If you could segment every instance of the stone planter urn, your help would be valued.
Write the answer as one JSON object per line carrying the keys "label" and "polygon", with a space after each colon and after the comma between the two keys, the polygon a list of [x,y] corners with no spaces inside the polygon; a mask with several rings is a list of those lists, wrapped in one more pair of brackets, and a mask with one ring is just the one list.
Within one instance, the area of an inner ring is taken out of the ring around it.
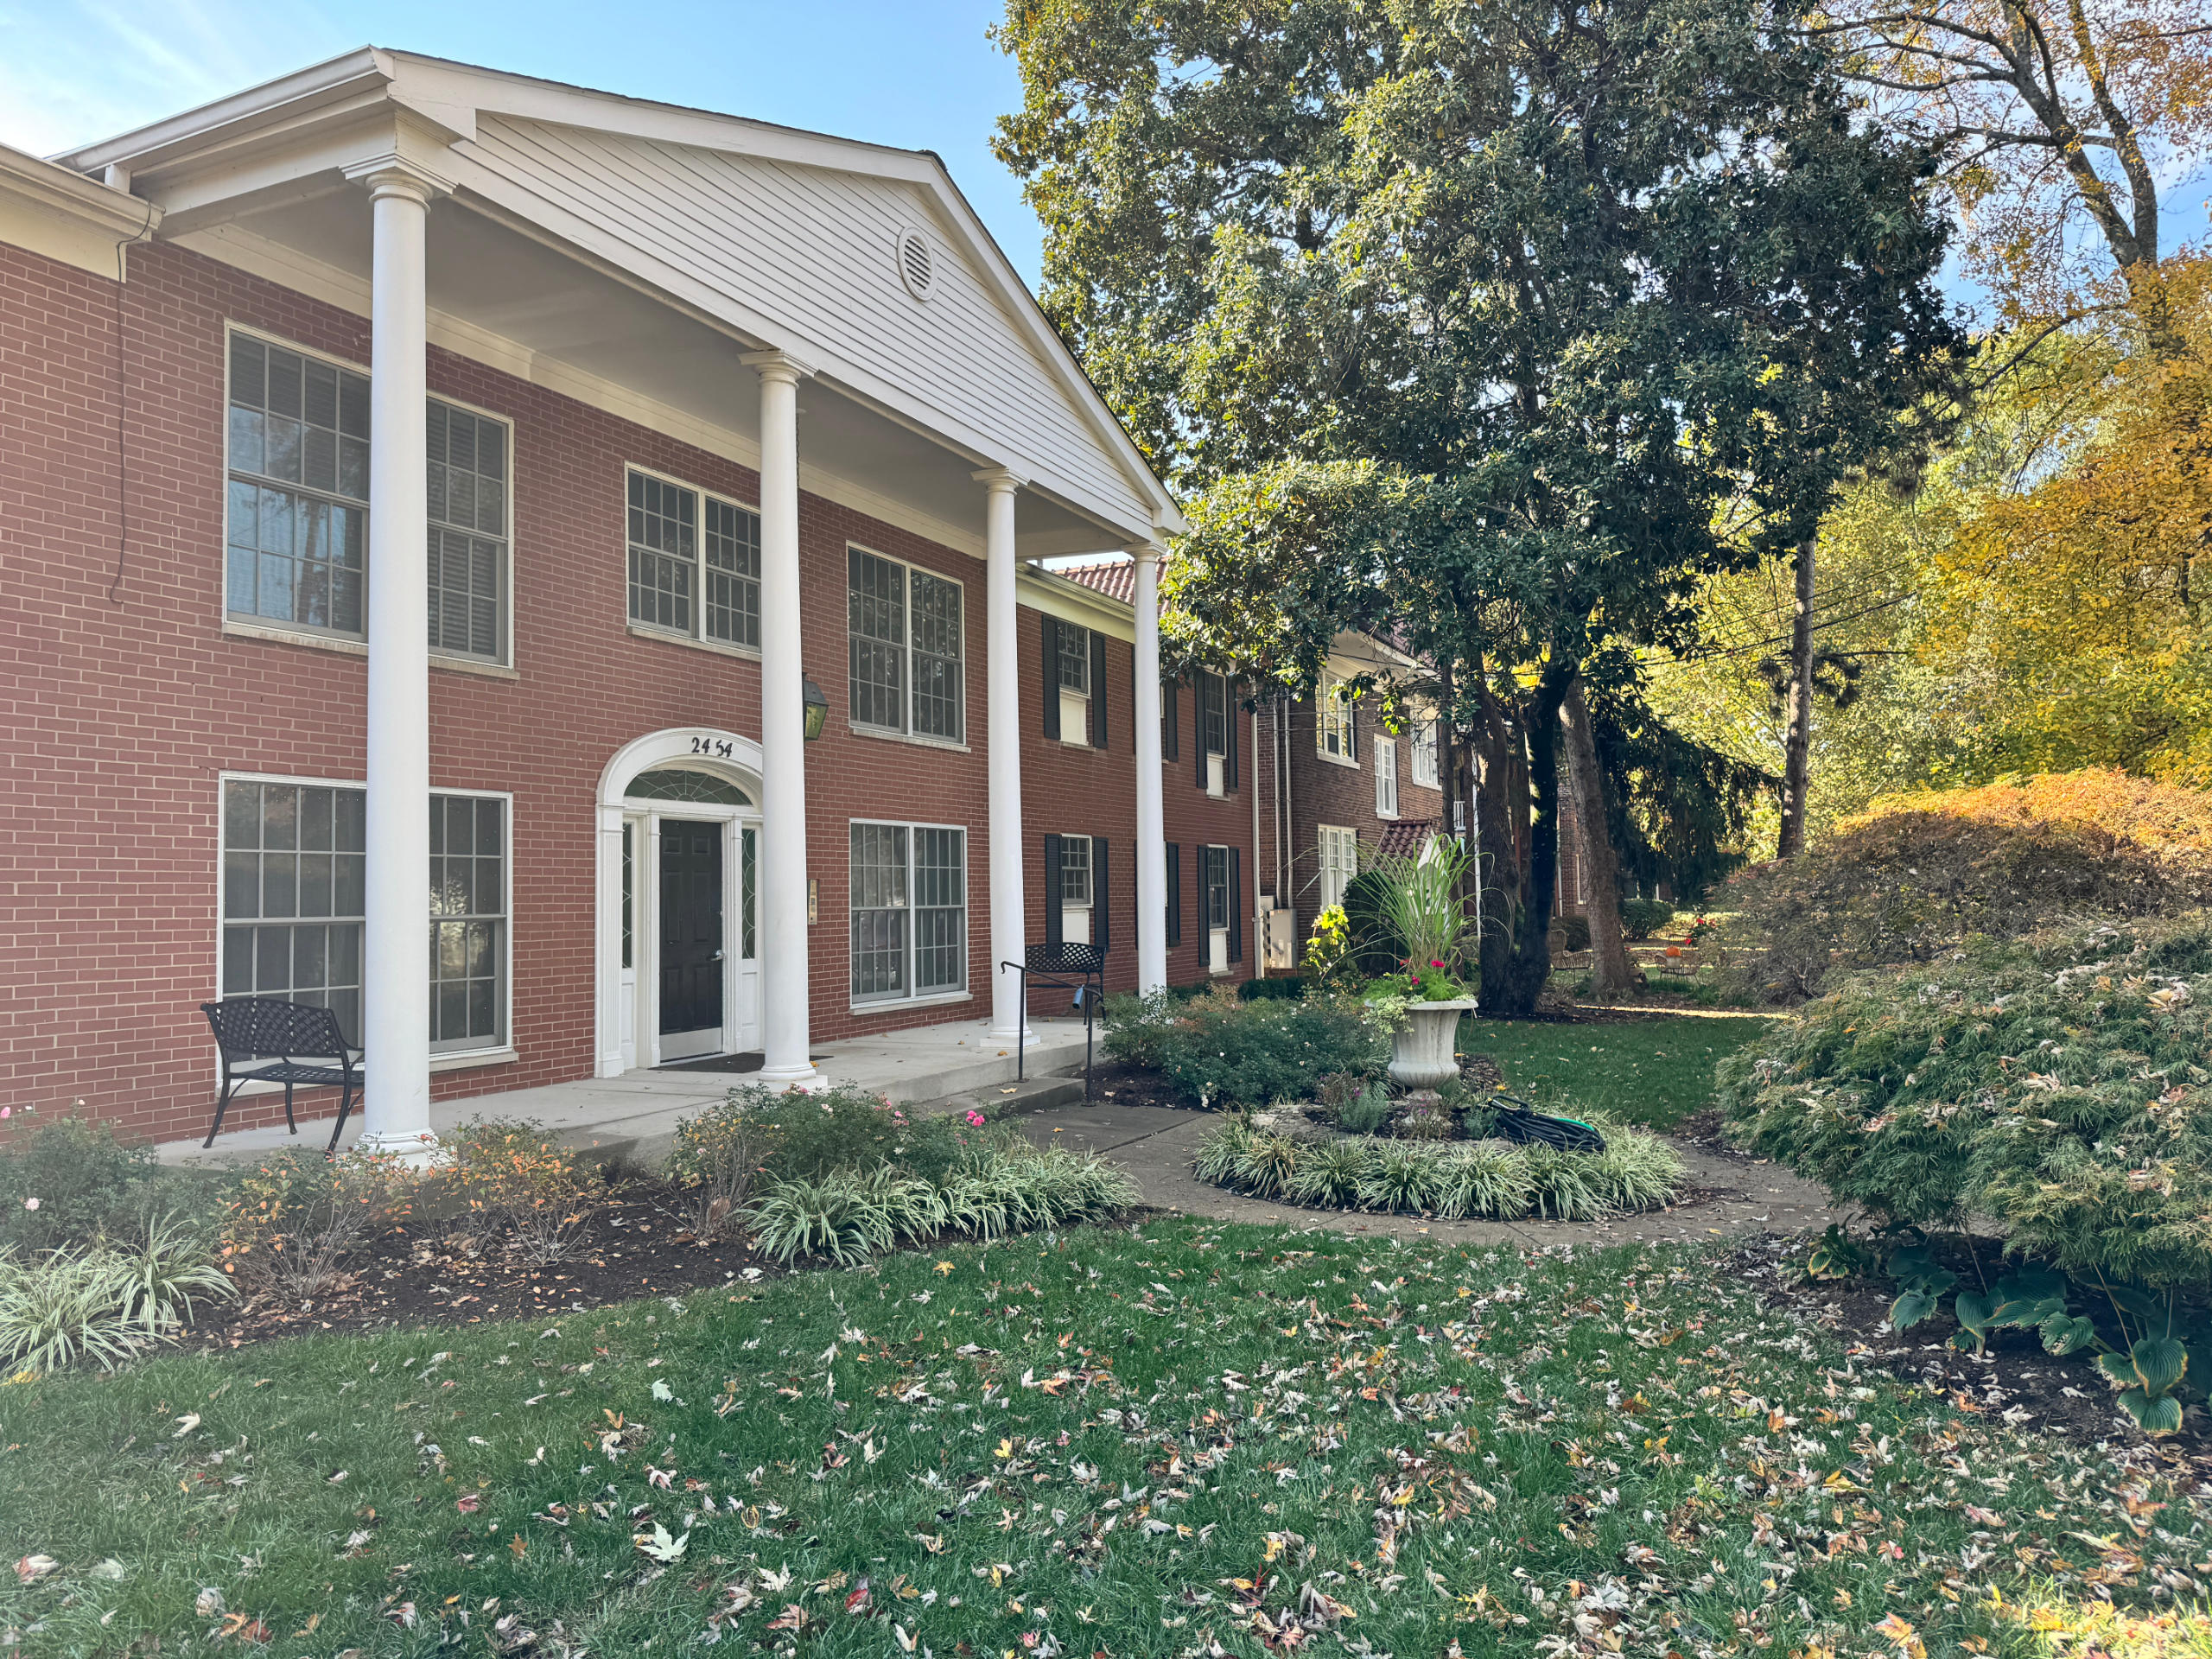
{"label": "stone planter urn", "polygon": [[1476,999],[1468,999],[1408,1003],[1405,1011],[1405,1023],[1393,1034],[1393,1053],[1387,1072],[1393,1082],[1408,1091],[1433,1091],[1459,1074],[1453,1046],[1459,1016],[1478,1007]]}

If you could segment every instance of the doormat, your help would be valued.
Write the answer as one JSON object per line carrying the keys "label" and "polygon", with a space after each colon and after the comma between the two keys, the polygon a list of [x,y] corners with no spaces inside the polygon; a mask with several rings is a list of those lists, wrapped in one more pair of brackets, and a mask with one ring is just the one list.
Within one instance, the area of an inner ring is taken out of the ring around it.
{"label": "doormat", "polygon": [[[761,1070],[765,1061],[764,1052],[758,1051],[757,1050],[664,1064],[655,1070],[741,1073],[753,1072]],[[830,1058],[827,1054],[810,1055],[810,1062],[820,1062]]]}

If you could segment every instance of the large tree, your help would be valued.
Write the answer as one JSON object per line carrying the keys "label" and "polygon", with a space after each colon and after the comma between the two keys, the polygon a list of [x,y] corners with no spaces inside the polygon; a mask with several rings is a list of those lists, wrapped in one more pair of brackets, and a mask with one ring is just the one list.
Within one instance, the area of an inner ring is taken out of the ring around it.
{"label": "large tree", "polygon": [[1932,284],[1945,233],[1922,199],[1930,157],[1871,128],[1796,0],[1286,0],[1230,7],[1212,0],[1039,0],[1012,8],[1001,39],[1020,60],[1027,101],[998,139],[1047,226],[1044,302],[1142,445],[1191,500],[1195,530],[1173,565],[1176,621],[1192,648],[1246,674],[1307,690],[1339,628],[1372,630],[1430,664],[1455,753],[1477,754],[1484,859],[1484,996],[1494,1010],[1527,1009],[1548,972],[1548,903],[1557,868],[1560,713],[1587,658],[1609,641],[1686,638],[1695,581],[1804,541],[1839,485],[1897,443],[1900,416],[1947,373],[1957,339]]}

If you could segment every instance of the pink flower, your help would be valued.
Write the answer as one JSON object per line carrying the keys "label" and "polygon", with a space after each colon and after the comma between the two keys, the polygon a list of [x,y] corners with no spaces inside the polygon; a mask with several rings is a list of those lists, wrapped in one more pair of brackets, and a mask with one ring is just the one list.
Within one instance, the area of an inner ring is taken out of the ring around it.
{"label": "pink flower", "polygon": [[965,1122],[971,1127],[982,1127],[985,1122],[983,1115],[978,1110],[971,1109],[964,1114]]}
{"label": "pink flower", "polygon": [[1432,969],[1442,969],[1446,965],[1440,960],[1432,960],[1429,964]]}
{"label": "pink flower", "polygon": [[0,1107],[0,1120],[6,1120],[13,1116],[13,1107]]}
{"label": "pink flower", "polygon": [[36,1197],[30,1197],[23,1200],[24,1207],[27,1211],[36,1211],[41,1207],[41,1200]]}

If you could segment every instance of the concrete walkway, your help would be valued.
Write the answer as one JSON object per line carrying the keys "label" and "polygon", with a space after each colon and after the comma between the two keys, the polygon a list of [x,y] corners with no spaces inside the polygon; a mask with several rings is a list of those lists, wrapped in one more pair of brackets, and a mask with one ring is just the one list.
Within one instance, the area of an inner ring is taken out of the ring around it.
{"label": "concrete walkway", "polygon": [[[581,1080],[432,1103],[431,1128],[441,1135],[476,1116],[537,1119],[570,1147],[590,1147],[626,1163],[651,1162],[670,1150],[677,1122],[723,1099],[728,1089],[748,1082],[746,1073],[663,1068],[633,1071],[614,1078]],[[1012,1100],[1017,1063],[1014,1050],[987,1040],[985,1021],[950,1022],[874,1037],[815,1044],[816,1069],[832,1083],[855,1083],[896,1102],[920,1103],[984,1094]],[[297,1138],[289,1137],[281,1122],[272,1128],[226,1132],[204,1152],[198,1139],[162,1143],[156,1150],[161,1163],[183,1167],[238,1164],[289,1145],[321,1147],[328,1135],[328,1116],[319,1127],[303,1121]],[[1084,1054],[1084,1029],[1080,1020],[1034,1020],[1022,1067],[1033,1084],[1081,1070]],[[359,1113],[349,1118],[341,1147],[357,1140],[361,1122]],[[1033,1087],[1023,1095],[1066,1093]]]}
{"label": "concrete walkway", "polygon": [[1020,1120],[1033,1141],[1099,1151],[1134,1176],[1152,1206],[1211,1218],[1330,1229],[1352,1234],[1433,1238],[1455,1243],[1552,1246],[1567,1243],[1605,1245],[1633,1242],[1696,1242],[1752,1232],[1789,1233],[1821,1229],[1836,1218],[1819,1189],[1771,1164],[1677,1142],[1696,1196],[1670,1209],[1599,1223],[1430,1221],[1403,1216],[1305,1209],[1295,1205],[1262,1202],[1201,1183],[1191,1167],[1199,1145],[1221,1124],[1219,1115],[1103,1101],[1027,1114]]}

